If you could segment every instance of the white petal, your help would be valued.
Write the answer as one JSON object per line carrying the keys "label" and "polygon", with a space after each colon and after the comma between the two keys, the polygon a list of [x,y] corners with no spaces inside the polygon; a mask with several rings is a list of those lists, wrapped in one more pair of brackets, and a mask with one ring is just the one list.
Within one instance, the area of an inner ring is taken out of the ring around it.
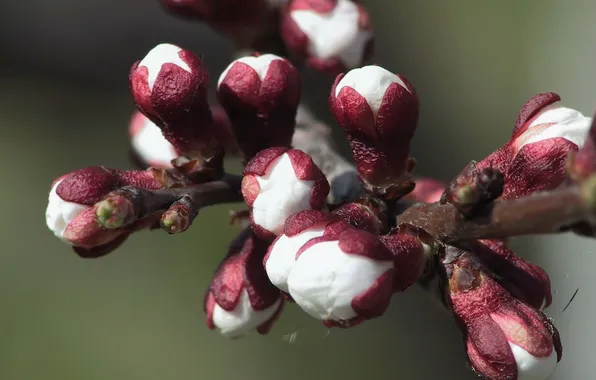
{"label": "white petal", "polygon": [[369,31],[361,30],[359,24],[360,17],[358,7],[354,2],[347,0],[339,0],[333,11],[327,14],[318,13],[312,10],[298,10],[291,12],[292,19],[307,36],[309,40],[309,54],[324,60],[337,57],[348,67],[354,67],[360,64],[365,47],[373,34]]}
{"label": "white petal", "polygon": [[333,320],[337,321],[348,320],[357,316],[351,305],[353,299],[369,289],[379,277],[392,268],[392,263],[388,261],[378,261],[357,255],[347,254],[341,251],[337,241],[330,241],[316,244],[304,251],[295,263],[288,278],[288,286],[290,294],[297,304],[313,317],[322,320]]}
{"label": "white petal", "polygon": [[240,295],[240,299],[236,308],[232,311],[226,311],[216,304],[213,311],[213,323],[220,331],[224,335],[231,338],[235,338],[240,337],[248,333],[270,319],[274,315],[282,301],[281,298],[271,306],[263,310],[255,311],[251,306],[247,291],[243,290]]}
{"label": "white petal", "polygon": [[346,74],[338,84],[335,91],[335,95],[338,96],[341,90],[345,87],[350,87],[357,91],[365,99],[375,115],[377,114],[382,103],[385,94],[389,86],[393,83],[397,83],[407,89],[405,83],[396,75],[380,66],[370,65],[357,69],[353,69]]}
{"label": "white petal", "polygon": [[48,205],[46,211],[46,223],[49,229],[59,238],[68,243],[68,241],[64,239],[64,233],[69,223],[84,211],[91,207],[89,206],[65,201],[56,194],[56,189],[62,181],[58,181],[52,188],[49,194],[48,201]]}
{"label": "white petal", "polygon": [[546,380],[553,372],[557,363],[557,355],[555,350],[553,348],[551,356],[544,358],[538,358],[532,355],[522,348],[510,342],[509,343],[511,349],[516,361],[518,369],[518,375],[517,380]]}
{"label": "white petal", "polygon": [[284,235],[277,239],[270,252],[268,259],[265,264],[265,268],[270,281],[281,290],[288,293],[288,287],[287,282],[288,276],[295,262],[295,257],[297,252],[305,243],[313,238],[322,236],[324,233],[325,224],[311,227],[302,232],[291,237]]}
{"label": "white petal", "polygon": [[285,220],[290,216],[298,212],[311,209],[310,203],[311,191],[314,186],[314,181],[304,181],[297,178],[290,159],[285,153],[271,163],[265,175],[261,177],[256,177],[260,187],[260,191],[253,204],[253,219],[255,223],[277,235],[281,234]]}
{"label": "white petal", "polygon": [[150,90],[152,90],[155,82],[164,64],[171,63],[180,67],[191,74],[192,71],[188,64],[182,60],[179,54],[182,49],[180,47],[170,44],[163,43],[158,45],[151,50],[139,64],[139,67],[143,66],[148,68],[148,85]]}
{"label": "white petal", "polygon": [[[517,139],[518,143],[516,145],[518,150],[528,144],[552,138],[562,137],[566,139],[580,147],[584,145],[586,139],[593,119],[585,116],[577,110],[563,107],[554,107],[546,110],[533,120],[526,131]],[[550,123],[555,124],[544,128],[539,126]]]}
{"label": "white petal", "polygon": [[223,71],[218,80],[217,86],[219,87],[222,81],[224,80],[228,73],[236,63],[243,63],[251,67],[257,74],[261,82],[265,77],[269,68],[270,63],[276,60],[285,60],[278,56],[271,54],[265,54],[257,57],[252,56],[248,56],[240,58],[234,61]]}
{"label": "white petal", "polygon": [[146,118],[140,129],[132,138],[132,145],[137,154],[145,161],[151,163],[156,163],[164,167],[171,167],[171,160],[177,157],[174,147],[166,140],[161,131],[154,123],[147,119]]}

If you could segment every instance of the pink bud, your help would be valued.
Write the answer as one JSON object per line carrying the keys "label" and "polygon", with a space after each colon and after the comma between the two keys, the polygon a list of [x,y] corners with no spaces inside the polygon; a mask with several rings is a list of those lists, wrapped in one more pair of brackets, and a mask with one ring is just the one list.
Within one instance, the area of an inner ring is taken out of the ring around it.
{"label": "pink bud", "polygon": [[591,123],[587,138],[584,144],[574,156],[572,160],[569,168],[571,176],[575,179],[585,179],[596,173],[596,123],[593,118]]}
{"label": "pink bud", "polygon": [[325,202],[329,189],[329,185],[325,177],[318,167],[314,164],[310,156],[299,150],[283,148],[269,148],[258,153],[245,167],[242,185],[242,192],[245,202],[251,209],[251,224],[255,232],[264,239],[272,239],[282,233],[286,219],[292,215],[304,210],[320,210],[325,206]]}
{"label": "pink bud", "polygon": [[520,111],[511,140],[504,146],[477,164],[479,168],[492,166],[502,171],[505,178],[505,185],[502,198],[507,199],[515,198],[536,192],[548,190],[558,187],[567,177],[567,161],[570,152],[575,152],[584,145],[592,120],[575,110],[556,104],[561,98],[555,93],[544,93],[535,96],[526,102]]}
{"label": "pink bud", "polygon": [[314,210],[305,210],[293,215],[286,220],[283,233],[275,239],[269,248],[264,260],[265,269],[270,280],[274,285],[284,292],[288,293],[287,279],[296,260],[296,254],[305,243],[314,238],[329,234],[336,233],[348,227],[347,224],[338,220],[330,214],[326,212]]}
{"label": "pink bud", "polygon": [[283,302],[279,290],[269,282],[262,264],[263,257],[269,244],[253,235],[249,230],[245,230],[231,245],[227,256],[222,262],[215,274],[206,297],[204,307],[207,314],[207,324],[210,329],[217,329],[224,335],[231,338],[238,338],[255,329],[262,334],[267,333],[281,312]]}
{"label": "pink bud", "polygon": [[305,59],[308,65],[314,69],[337,74],[345,70],[360,66],[364,61],[372,56],[373,48],[373,34],[368,15],[365,9],[355,1],[345,0],[291,0],[284,12],[282,22],[282,37],[286,45],[293,55]]}
{"label": "pink bud", "polygon": [[124,186],[130,185],[150,189],[157,189],[161,186],[148,171],[130,171],[126,172],[98,167],[90,167],[72,172],[57,179],[50,190],[46,212],[46,222],[48,227],[58,238],[78,248],[82,252],[97,247],[102,247],[101,251],[104,251],[105,246],[116,240],[121,244],[124,236],[139,228],[150,227],[142,221],[126,229],[104,229],[98,224],[95,210],[93,206],[109,193]]}
{"label": "pink bud", "polygon": [[162,5],[170,12],[181,17],[206,22],[211,28],[233,40],[238,47],[250,46],[266,31],[276,25],[277,8],[283,4],[286,0],[161,0]]}
{"label": "pink bud", "polygon": [[381,237],[381,240],[393,255],[394,269],[394,274],[393,287],[394,291],[399,292],[406,290],[422,276],[426,267],[427,263],[432,257],[432,253],[430,245],[422,242],[420,238],[410,233],[406,233],[398,229],[390,234]]}
{"label": "pink bud", "polygon": [[510,379],[514,380],[529,379],[544,380],[548,378],[561,358],[562,349],[557,330],[543,313],[526,305],[514,297],[481,269],[467,253],[446,264],[449,286],[449,299],[458,323],[464,334],[469,361],[473,368],[483,377],[500,380]]}
{"label": "pink bud", "polygon": [[417,96],[413,87],[400,75],[396,75],[379,66],[366,66],[359,69],[352,70],[345,75],[339,75],[336,80],[329,99],[331,110],[348,137],[359,174],[368,184],[380,188],[385,188],[402,182],[403,178],[409,175],[410,166],[409,159],[409,145],[417,125],[419,109]]}
{"label": "pink bud", "polygon": [[286,59],[270,54],[255,56],[249,56],[237,59],[228,66],[221,75],[218,82],[218,98],[222,106],[226,111],[240,147],[247,159],[251,158],[262,149],[277,146],[289,147],[294,131],[297,108],[300,98],[300,80],[298,72]]}
{"label": "pink bud", "polygon": [[415,189],[403,198],[417,202],[432,203],[438,202],[441,198],[442,195],[445,190],[446,186],[443,182],[432,178],[419,178],[415,180]]}
{"label": "pink bud", "polygon": [[324,321],[327,326],[349,327],[383,314],[388,307],[392,293],[393,269],[392,255],[376,236],[361,230],[347,229],[342,232],[312,239],[303,246],[297,254],[297,259],[290,272],[287,282],[290,295],[298,305],[313,317]]}
{"label": "pink bud", "polygon": [[162,133],[161,129],[141,113],[137,111],[134,114],[129,127],[129,132],[133,149],[140,159],[149,166],[159,168],[172,168],[171,161],[179,156],[172,144],[166,140]]}
{"label": "pink bud", "polygon": [[207,100],[208,74],[201,60],[191,52],[170,44],[160,44],[154,48],[140,61],[134,64],[131,70],[129,78],[131,90],[133,97],[138,109],[161,129],[164,136],[176,149],[180,154],[208,158],[213,155],[216,143],[213,131],[213,120]]}
{"label": "pink bud", "polygon": [[507,289],[518,298],[536,309],[543,309],[549,307],[552,301],[551,284],[548,274],[540,267],[527,261],[516,255],[514,251],[510,249],[504,241],[496,240],[480,240],[472,243],[471,247],[474,252],[493,272],[499,276],[501,285]]}

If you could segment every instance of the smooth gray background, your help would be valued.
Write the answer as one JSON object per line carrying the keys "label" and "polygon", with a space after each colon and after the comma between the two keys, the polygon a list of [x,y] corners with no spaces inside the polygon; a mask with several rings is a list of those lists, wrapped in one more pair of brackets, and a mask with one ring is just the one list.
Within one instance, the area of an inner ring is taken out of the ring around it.
{"label": "smooth gray background", "polygon": [[[127,88],[127,68],[155,44],[168,40],[202,53],[215,81],[232,52],[230,45],[202,26],[177,20],[162,13],[156,0],[32,0],[0,3],[0,135],[3,170],[0,269],[0,380],[34,379],[215,379],[360,379],[367,375],[379,379],[475,379],[465,366],[460,335],[448,315],[416,287],[397,297],[386,316],[350,330],[328,330],[291,306],[269,336],[229,341],[205,329],[202,311],[202,297],[213,270],[235,231],[226,226],[228,205],[204,211],[187,234],[171,237],[159,232],[139,234],[113,255],[97,261],[81,261],[47,231],[43,218],[50,181],[65,172],[87,165],[126,167],[126,125],[133,107]],[[466,1],[398,0],[394,1],[366,1],[377,33],[377,63],[406,76],[415,86],[421,99],[422,115],[411,153],[419,160],[418,173],[447,180],[471,159],[479,159],[507,140],[521,104],[535,92],[559,91],[566,104],[591,114],[596,103],[594,2],[589,0]],[[594,379],[593,343],[596,337],[593,321],[596,305],[592,267],[596,261],[594,241],[568,236],[558,236],[535,240],[526,239],[514,242],[522,254],[545,267],[551,275],[556,296],[548,314],[555,318],[564,342],[564,359],[552,379]],[[309,73],[308,102],[324,105],[330,80]],[[561,311],[578,287],[578,296],[565,313]],[[324,107],[319,115],[330,118]]]}

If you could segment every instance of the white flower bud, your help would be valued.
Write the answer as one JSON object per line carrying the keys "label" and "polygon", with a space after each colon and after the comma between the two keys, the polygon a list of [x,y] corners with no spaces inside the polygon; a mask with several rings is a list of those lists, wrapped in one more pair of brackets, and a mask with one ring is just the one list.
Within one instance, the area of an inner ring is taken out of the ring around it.
{"label": "white flower bud", "polygon": [[50,191],[48,199],[48,205],[46,211],[46,223],[49,229],[59,238],[68,244],[70,242],[64,238],[64,233],[69,223],[84,211],[91,207],[89,206],[65,201],[57,194],[56,189],[63,180],[60,180],[55,183]]}
{"label": "white flower bud", "polygon": [[153,91],[153,86],[164,64],[173,64],[178,66],[187,72],[192,73],[190,66],[180,57],[181,48],[171,44],[164,43],[156,46],[141,60],[138,66],[141,67],[146,67],[148,71],[148,75],[147,80],[149,89]]}
{"label": "white flower bud", "polygon": [[249,299],[247,289],[243,289],[236,307],[233,311],[226,311],[215,302],[212,317],[213,325],[225,336],[231,338],[238,338],[245,335],[270,320],[278,310],[281,305],[282,299],[277,300],[274,304],[262,310],[254,310]]}
{"label": "white flower bud", "polygon": [[553,349],[549,357],[540,358],[532,355],[530,353],[514,343],[508,342],[516,362],[518,370],[517,380],[546,380],[553,373],[557,363],[557,352]]}

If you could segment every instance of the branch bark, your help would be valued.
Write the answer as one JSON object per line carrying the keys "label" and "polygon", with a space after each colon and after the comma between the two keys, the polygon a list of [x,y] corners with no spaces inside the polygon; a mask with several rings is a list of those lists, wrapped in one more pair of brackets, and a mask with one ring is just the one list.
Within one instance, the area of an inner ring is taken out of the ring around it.
{"label": "branch bark", "polygon": [[558,233],[567,230],[580,223],[587,223],[592,224],[596,215],[593,200],[596,193],[596,182],[588,180],[581,184],[572,184],[566,187],[511,200],[498,200],[489,206],[482,215],[467,219],[452,204],[426,203],[419,203],[407,209],[396,218],[397,224],[406,223],[422,228],[441,241],[451,244],[466,240],[504,238],[523,235]]}

